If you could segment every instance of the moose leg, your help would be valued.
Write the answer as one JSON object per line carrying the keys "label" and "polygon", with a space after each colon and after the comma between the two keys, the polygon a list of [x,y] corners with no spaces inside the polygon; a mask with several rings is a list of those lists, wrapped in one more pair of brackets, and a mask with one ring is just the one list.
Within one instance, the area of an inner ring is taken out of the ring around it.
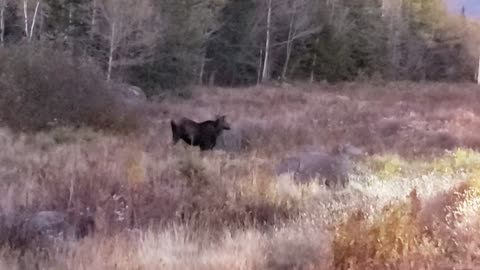
{"label": "moose leg", "polygon": [[190,146],[195,146],[195,139],[194,135],[189,135],[188,138],[187,144],[192,145]]}
{"label": "moose leg", "polygon": [[203,142],[199,145],[201,150],[203,151],[208,150],[212,150],[214,147],[216,143],[215,141],[216,140],[210,139]]}
{"label": "moose leg", "polygon": [[173,144],[176,144],[180,138],[178,134],[178,132],[176,124],[172,121],[170,122],[171,126],[172,134],[172,138]]}

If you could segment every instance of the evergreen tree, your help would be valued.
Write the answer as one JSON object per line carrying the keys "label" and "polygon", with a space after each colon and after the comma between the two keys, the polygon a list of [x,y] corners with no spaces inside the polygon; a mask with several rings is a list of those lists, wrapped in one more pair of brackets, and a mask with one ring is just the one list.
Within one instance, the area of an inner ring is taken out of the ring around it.
{"label": "evergreen tree", "polygon": [[206,75],[218,85],[225,85],[229,86],[241,84],[254,84],[257,80],[260,57],[260,47],[256,46],[250,27],[254,17],[255,7],[255,2],[251,0],[232,0],[221,10],[220,20],[222,23],[222,27],[212,35],[211,39],[207,42],[207,56]]}

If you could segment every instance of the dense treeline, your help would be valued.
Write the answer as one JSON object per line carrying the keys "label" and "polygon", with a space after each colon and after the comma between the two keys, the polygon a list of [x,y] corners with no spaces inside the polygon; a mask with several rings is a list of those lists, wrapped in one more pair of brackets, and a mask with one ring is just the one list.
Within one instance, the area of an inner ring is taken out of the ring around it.
{"label": "dense treeline", "polygon": [[204,83],[228,86],[248,85],[269,80],[292,80],[297,79],[317,81],[324,80],[332,81],[351,80],[375,76],[391,80],[470,80],[474,77],[476,59],[469,22],[460,18],[448,17],[440,0],[187,0],[0,0],[1,46],[14,46],[25,42],[67,51],[75,58],[89,59],[102,67],[107,80],[125,80],[143,87],[150,96],[164,90],[180,89],[191,84]]}

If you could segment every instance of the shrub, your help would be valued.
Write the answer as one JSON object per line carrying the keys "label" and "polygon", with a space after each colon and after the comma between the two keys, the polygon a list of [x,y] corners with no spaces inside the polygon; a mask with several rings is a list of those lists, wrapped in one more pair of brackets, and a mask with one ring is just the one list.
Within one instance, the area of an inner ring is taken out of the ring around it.
{"label": "shrub", "polygon": [[0,119],[4,124],[17,131],[33,131],[48,130],[54,127],[63,126],[86,126],[104,130],[131,131],[139,126],[138,111],[132,107],[127,107],[104,80],[101,71],[91,64],[67,57],[64,53],[45,48],[22,46],[15,48],[0,49],[0,86],[2,90],[0,94]]}
{"label": "shrub", "polygon": [[417,215],[421,209],[420,202],[414,189],[410,195],[410,200],[406,202],[394,203],[386,206],[379,215],[369,222],[365,216],[361,211],[354,214],[344,223],[338,226],[333,242],[334,265],[335,269],[382,269],[390,267],[394,268],[404,259],[416,253],[427,252],[426,246],[427,244],[426,239],[417,223]]}
{"label": "shrub", "polygon": [[408,164],[400,156],[396,155],[385,155],[381,156],[374,156],[371,161],[374,172],[383,179],[388,179],[394,176],[400,176],[404,175]]}
{"label": "shrub", "polygon": [[432,162],[429,169],[435,172],[444,173],[449,173],[460,172],[465,173],[471,177],[476,177],[480,176],[480,171],[479,167],[480,163],[480,154],[474,150],[458,148],[448,152],[440,158],[438,158]]}

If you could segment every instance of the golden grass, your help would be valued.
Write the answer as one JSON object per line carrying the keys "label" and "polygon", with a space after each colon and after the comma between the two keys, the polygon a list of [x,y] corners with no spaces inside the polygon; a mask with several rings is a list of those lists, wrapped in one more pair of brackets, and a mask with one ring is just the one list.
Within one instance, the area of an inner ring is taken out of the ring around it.
{"label": "golden grass", "polygon": [[[44,269],[398,269],[437,269],[441,267],[478,266],[480,220],[478,216],[480,205],[480,155],[475,149],[476,114],[479,109],[476,86],[465,85],[396,83],[383,85],[349,84],[332,87],[333,92],[307,85],[285,89],[259,88],[245,89],[198,89],[191,100],[168,100],[158,106],[169,113],[163,117],[150,113],[151,125],[145,133],[127,137],[102,134],[87,130],[76,131],[65,129],[31,135],[16,134],[0,128],[0,193],[0,214],[6,216],[22,210],[67,210],[92,213],[96,222],[96,233],[82,240],[63,243],[47,249],[48,256],[29,248],[24,255],[9,247],[4,236],[0,237],[0,269]],[[373,154],[365,160],[346,191],[333,192],[315,183],[299,187],[288,176],[276,177],[271,172],[278,160],[291,151],[328,149],[340,142],[349,142]],[[201,152],[182,143],[172,146],[168,118],[180,115],[205,120],[219,111],[226,114],[234,133],[242,130],[241,136],[248,137],[248,146],[242,150]],[[0,221],[0,234],[9,235],[8,227]],[[472,113],[458,114],[459,106]]]}

